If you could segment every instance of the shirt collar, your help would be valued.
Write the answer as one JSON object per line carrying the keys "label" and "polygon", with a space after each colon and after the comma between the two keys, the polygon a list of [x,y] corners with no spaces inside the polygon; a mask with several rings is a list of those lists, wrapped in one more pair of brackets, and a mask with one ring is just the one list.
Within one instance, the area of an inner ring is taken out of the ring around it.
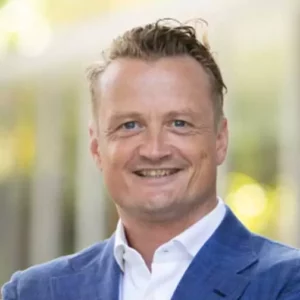
{"label": "shirt collar", "polygon": [[213,210],[183,232],[177,236],[173,238],[174,241],[180,243],[189,254],[194,258],[203,245],[205,244],[219,226],[223,219],[226,213],[225,205],[222,199],[218,197],[218,201],[217,205]]}
{"label": "shirt collar", "polygon": [[[190,227],[180,234],[169,241],[165,244],[174,243],[180,244],[193,259],[201,248],[211,236],[218,227],[222,221],[225,215],[226,211],[225,205],[222,199],[218,197],[218,202],[216,207],[212,211]],[[121,269],[124,271],[124,258],[123,258],[125,251],[129,248],[125,234],[124,227],[119,219],[116,229],[115,235],[114,256]],[[159,246],[161,247],[165,245]]]}
{"label": "shirt collar", "polygon": [[124,228],[121,222],[121,220],[119,220],[117,224],[115,235],[114,255],[115,258],[122,271],[124,271],[124,259],[123,257],[127,247],[128,247],[127,239],[126,238]]}

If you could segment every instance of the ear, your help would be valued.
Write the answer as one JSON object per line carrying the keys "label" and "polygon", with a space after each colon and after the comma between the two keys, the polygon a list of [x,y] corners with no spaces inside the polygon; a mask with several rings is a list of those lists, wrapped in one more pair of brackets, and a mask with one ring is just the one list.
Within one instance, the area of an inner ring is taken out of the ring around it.
{"label": "ear", "polygon": [[228,145],[228,122],[226,118],[222,118],[218,127],[217,137],[216,144],[216,159],[217,165],[221,165],[224,161],[226,157]]}
{"label": "ear", "polygon": [[90,152],[99,169],[101,170],[102,169],[101,158],[99,148],[99,144],[97,132],[96,127],[97,126],[93,123],[95,122],[90,122],[89,127],[89,134],[90,142],[89,144]]}

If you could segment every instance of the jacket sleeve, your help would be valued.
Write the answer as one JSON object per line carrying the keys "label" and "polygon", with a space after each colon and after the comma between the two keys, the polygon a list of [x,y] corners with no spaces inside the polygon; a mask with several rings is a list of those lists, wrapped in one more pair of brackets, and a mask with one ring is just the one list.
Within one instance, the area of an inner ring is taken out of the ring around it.
{"label": "jacket sleeve", "polygon": [[21,272],[19,272],[21,271],[17,272],[12,276],[10,281],[5,284],[4,285],[2,288],[2,300],[17,300],[19,299],[18,294],[18,283]]}

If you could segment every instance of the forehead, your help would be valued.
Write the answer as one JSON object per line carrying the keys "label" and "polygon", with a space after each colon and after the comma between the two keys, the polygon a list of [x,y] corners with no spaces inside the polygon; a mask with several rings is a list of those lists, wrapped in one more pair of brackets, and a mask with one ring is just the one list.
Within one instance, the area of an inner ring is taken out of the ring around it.
{"label": "forehead", "polygon": [[197,61],[190,57],[185,56],[175,57],[161,58],[157,60],[149,61],[125,58],[116,60],[111,63],[98,79],[95,86],[96,96],[100,107],[112,107],[120,109],[126,109],[142,107],[147,107],[150,109],[157,106],[161,109],[169,107],[171,109],[190,106],[191,109],[196,109],[201,105],[211,105],[211,92],[209,77],[202,67]]}

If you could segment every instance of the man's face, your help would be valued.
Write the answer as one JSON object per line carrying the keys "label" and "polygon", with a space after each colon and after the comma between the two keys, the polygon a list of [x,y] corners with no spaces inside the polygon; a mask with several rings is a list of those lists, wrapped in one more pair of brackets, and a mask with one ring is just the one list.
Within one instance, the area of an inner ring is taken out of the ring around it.
{"label": "man's face", "polygon": [[120,59],[113,61],[99,78],[95,87],[98,104],[97,121],[91,129],[91,151],[103,173],[104,182],[111,197],[116,204],[120,214],[153,219],[160,219],[177,218],[209,200],[215,200],[216,173],[217,165],[221,164],[225,158],[227,146],[227,125],[225,119],[221,120],[218,131],[216,131],[209,78],[199,63],[189,57],[183,57],[164,58],[151,62],[135,59]]}

